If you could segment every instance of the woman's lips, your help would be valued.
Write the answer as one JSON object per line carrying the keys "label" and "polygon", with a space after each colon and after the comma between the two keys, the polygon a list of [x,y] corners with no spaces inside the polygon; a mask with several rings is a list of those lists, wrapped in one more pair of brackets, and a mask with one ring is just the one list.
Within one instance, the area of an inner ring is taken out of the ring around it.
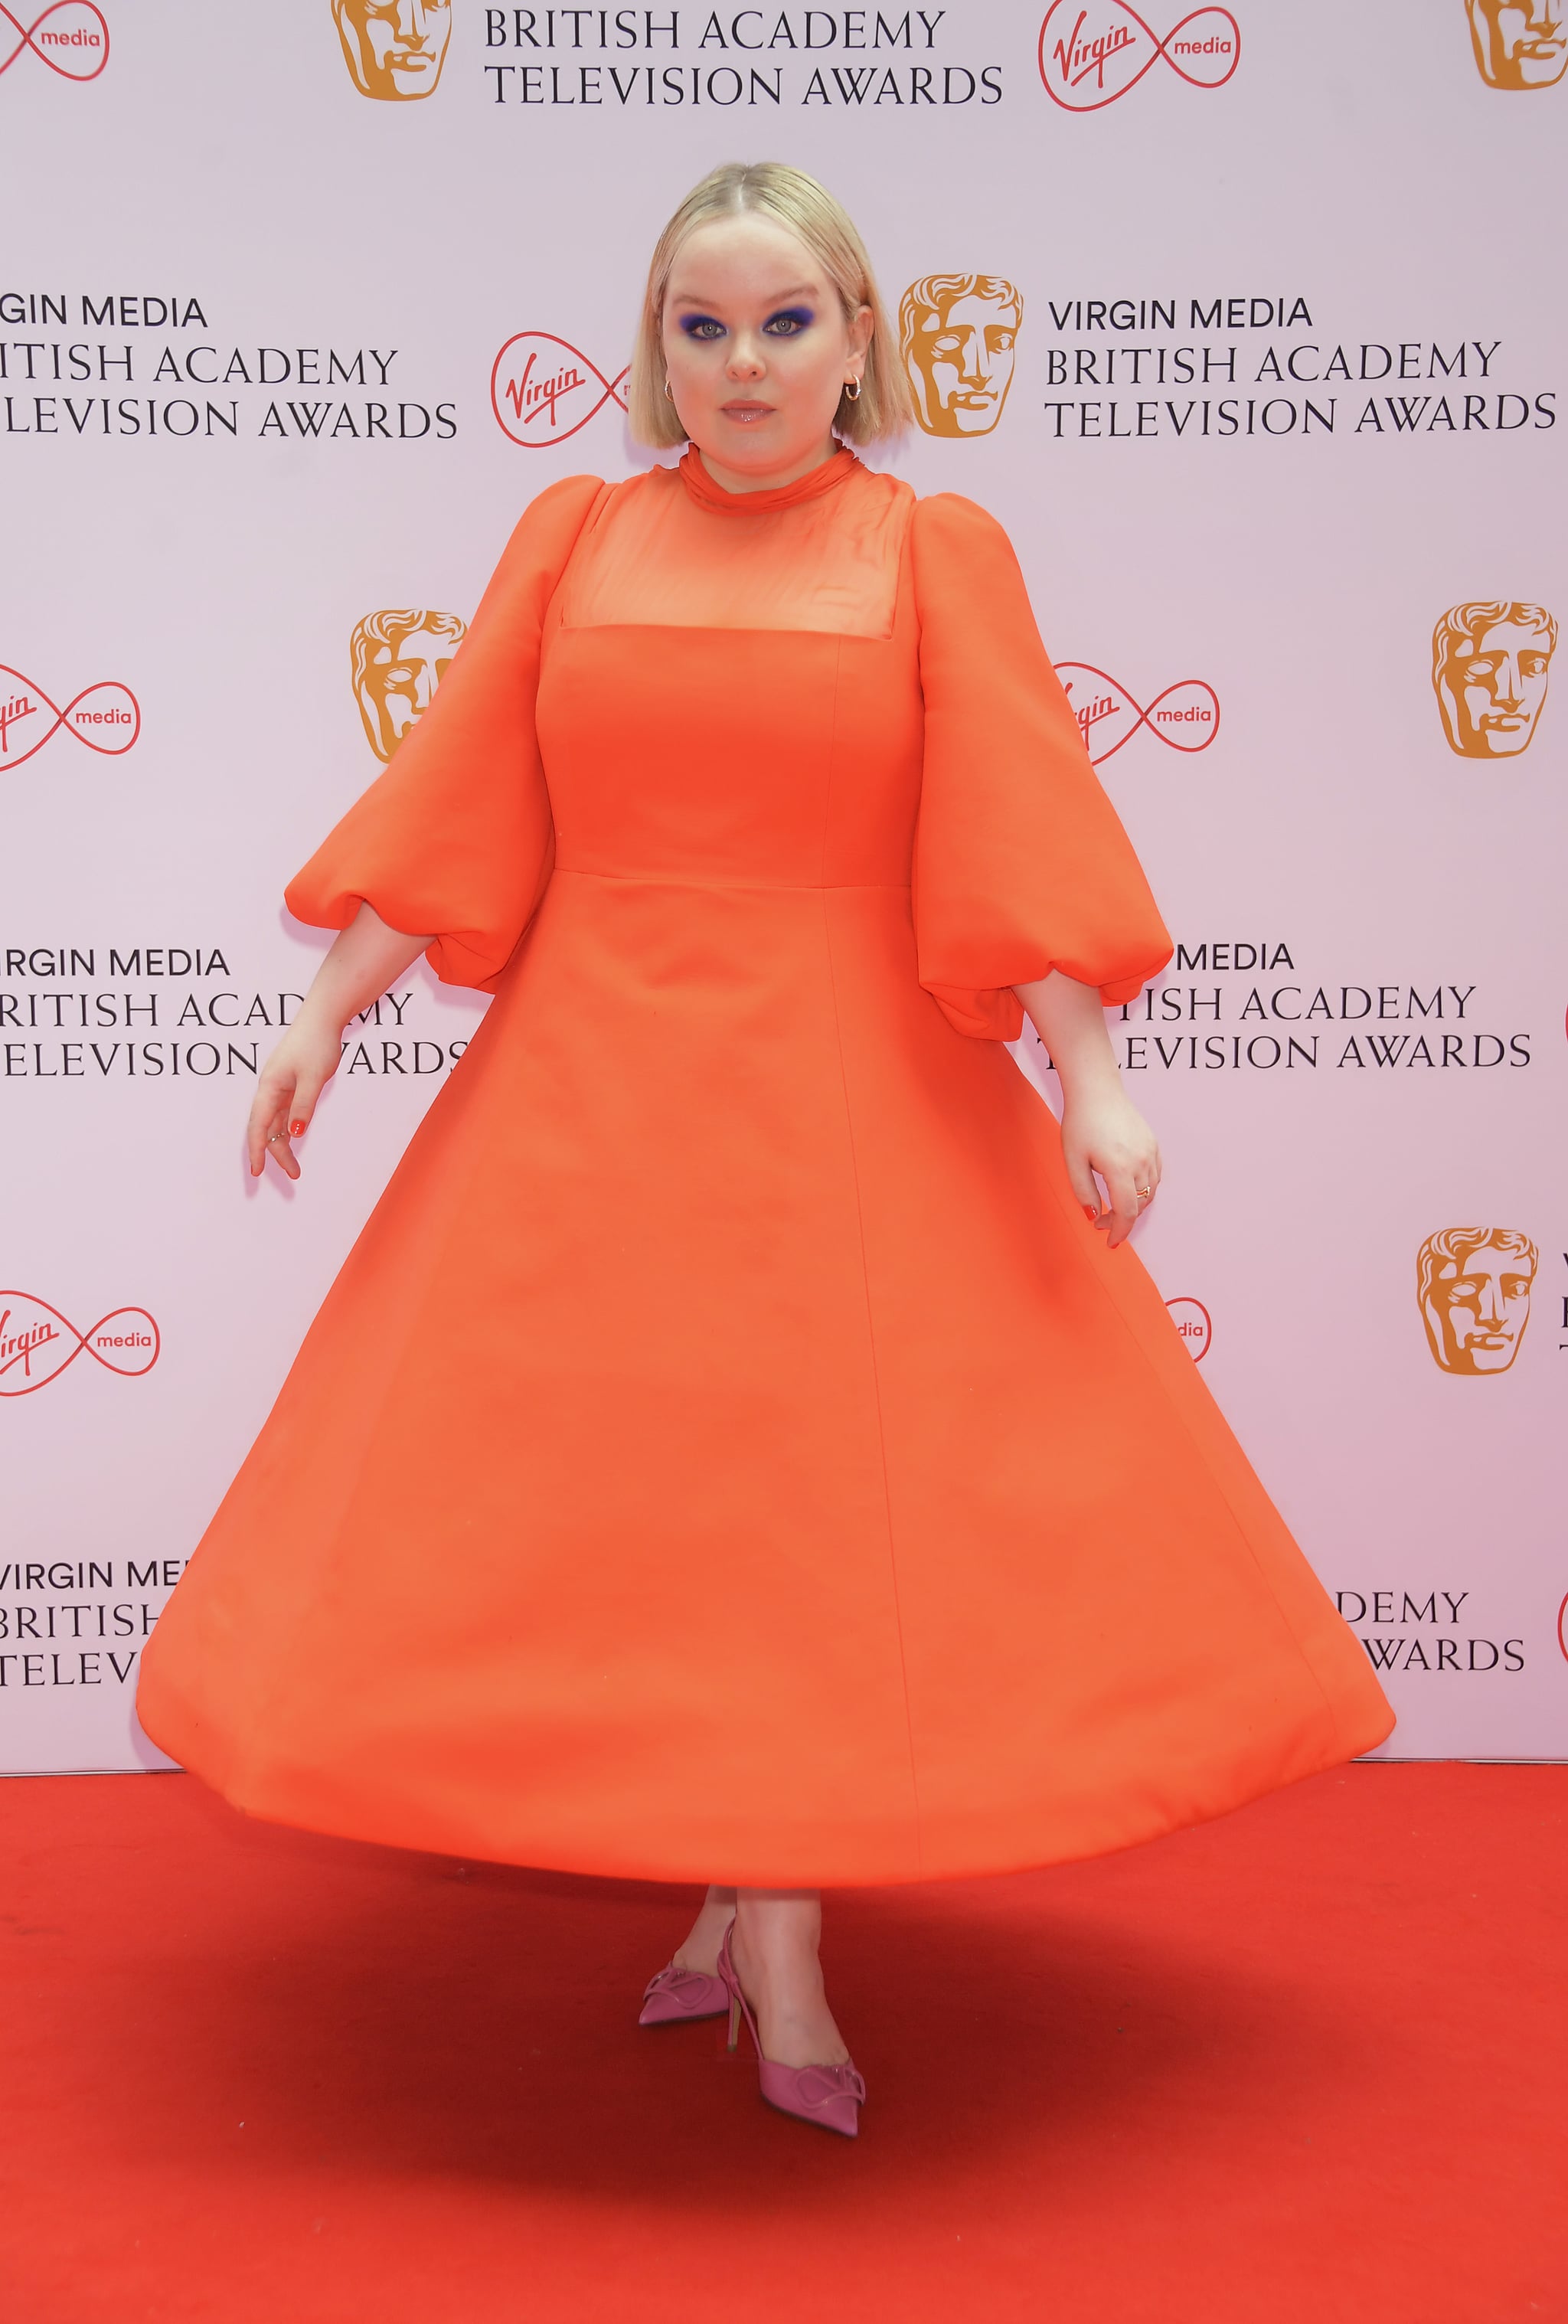
{"label": "woman's lips", "polygon": [[743,425],[753,424],[771,415],[774,408],[764,403],[752,401],[732,401],[721,407],[724,415]]}

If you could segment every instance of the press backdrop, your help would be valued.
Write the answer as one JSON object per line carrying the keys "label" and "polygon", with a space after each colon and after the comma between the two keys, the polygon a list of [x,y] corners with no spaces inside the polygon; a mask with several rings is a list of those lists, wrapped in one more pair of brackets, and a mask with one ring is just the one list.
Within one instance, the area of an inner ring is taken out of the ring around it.
{"label": "press backdrop", "polygon": [[1010,529],[1047,642],[1180,945],[1171,969],[1110,1022],[1130,1089],[1162,1136],[1166,1186],[1136,1238],[1205,1376],[1396,1702],[1396,1754],[1564,1757],[1568,1676],[1559,1422],[1568,1322],[1563,835],[1567,702],[1550,698],[1564,573],[1563,243],[1568,49],[1540,0],[1256,0],[1143,19],[1123,0],[887,8],[485,8],[474,0],[299,0],[195,9],[177,0],[30,1],[0,15],[0,490],[5,542],[0,667],[0,1766],[15,1772],[162,1765],[132,1713],[140,1645],[263,1416],[335,1268],[484,1004],[413,973],[354,1026],[296,1187],[244,1176],[240,1135],[258,1064],[307,985],[325,940],[282,913],[281,885],[420,714],[522,504],[559,475],[638,466],[617,392],[652,235],[695,178],[720,159],[781,157],[820,174],[862,224],[913,371],[923,423],[893,459],[919,490],[969,493]]}

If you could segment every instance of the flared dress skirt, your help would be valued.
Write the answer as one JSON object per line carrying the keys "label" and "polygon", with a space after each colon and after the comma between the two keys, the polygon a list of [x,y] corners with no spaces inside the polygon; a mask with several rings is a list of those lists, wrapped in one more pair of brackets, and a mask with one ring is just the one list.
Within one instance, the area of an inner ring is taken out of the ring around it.
{"label": "flared dress skirt", "polygon": [[139,1710],[154,1739],[247,1811],[291,1823],[420,1848],[595,1873],[771,1885],[882,1882],[1007,1869],[1104,1851],[1211,1815],[1376,1745],[1392,1720],[1370,1666],[1256,1479],[1130,1246],[1108,1250],[1068,1187],[1056,1122],[1003,1047],[1021,1020],[1012,986],[1058,967],[1124,999],[1163,963],[1169,943],[1044,656],[1004,535],[967,502],[913,497],[841,455],[831,484],[740,510],[688,471],[555,486],[529,511],[429,713],[289,891],[301,918],[344,926],[364,899],[495,1001],[363,1231],[145,1654]]}

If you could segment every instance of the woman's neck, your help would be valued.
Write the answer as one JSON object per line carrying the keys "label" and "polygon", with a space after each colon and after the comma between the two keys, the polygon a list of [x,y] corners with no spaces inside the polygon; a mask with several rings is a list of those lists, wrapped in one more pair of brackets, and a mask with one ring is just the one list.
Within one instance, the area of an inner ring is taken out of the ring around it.
{"label": "woman's neck", "polygon": [[837,439],[829,435],[825,443],[789,465],[765,474],[733,470],[716,460],[699,445],[695,447],[706,474],[723,490],[736,494],[781,489],[808,475],[832,458],[838,448]]}

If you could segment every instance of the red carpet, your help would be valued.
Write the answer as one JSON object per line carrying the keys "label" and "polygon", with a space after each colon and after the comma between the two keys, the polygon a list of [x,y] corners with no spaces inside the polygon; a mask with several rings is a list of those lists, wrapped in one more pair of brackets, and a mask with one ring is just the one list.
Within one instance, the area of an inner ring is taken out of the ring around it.
{"label": "red carpet", "polygon": [[244,1823],[182,1777],[60,1779],[0,1784],[0,1995],[9,2064],[0,2131],[0,2286],[7,2324],[666,2324],[1041,2319],[1061,2324],[1478,2324],[1568,2315],[1568,2069],[1563,1953],[1568,1871],[1568,1768],[1359,1766],[1133,1854],[1047,1875],[831,1898],[828,1971],[872,2095],[858,2147],[770,2115],[714,2024],[640,2034],[632,2024],[641,1985],[680,1933],[683,1895],[381,1852]]}

